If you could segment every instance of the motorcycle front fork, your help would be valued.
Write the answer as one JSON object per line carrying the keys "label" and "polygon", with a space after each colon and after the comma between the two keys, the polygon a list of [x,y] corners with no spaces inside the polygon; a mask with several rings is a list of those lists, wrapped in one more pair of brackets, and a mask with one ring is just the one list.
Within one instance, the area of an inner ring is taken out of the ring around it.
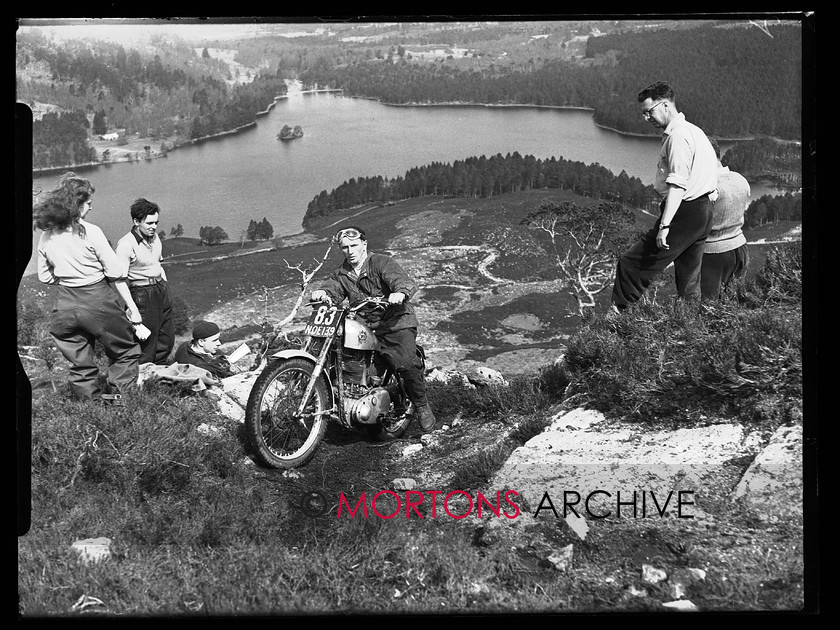
{"label": "motorcycle front fork", "polygon": [[[312,374],[307,385],[298,408],[297,413],[301,423],[305,426],[303,412],[314,390],[317,380],[322,374],[327,357],[334,338],[328,338],[324,343],[321,349]],[[322,412],[322,414],[332,412],[334,408],[330,410]]]}

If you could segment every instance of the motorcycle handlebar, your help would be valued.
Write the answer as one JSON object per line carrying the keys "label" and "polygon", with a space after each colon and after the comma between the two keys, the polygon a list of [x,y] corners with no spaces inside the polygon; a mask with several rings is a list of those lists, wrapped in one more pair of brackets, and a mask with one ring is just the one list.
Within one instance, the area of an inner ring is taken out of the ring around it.
{"label": "motorcycle handlebar", "polygon": [[[369,304],[385,308],[392,306],[385,297],[371,297],[365,298],[349,306],[350,311],[356,311]],[[332,305],[332,300],[310,300],[307,304],[307,306],[317,306],[323,304],[328,304]]]}

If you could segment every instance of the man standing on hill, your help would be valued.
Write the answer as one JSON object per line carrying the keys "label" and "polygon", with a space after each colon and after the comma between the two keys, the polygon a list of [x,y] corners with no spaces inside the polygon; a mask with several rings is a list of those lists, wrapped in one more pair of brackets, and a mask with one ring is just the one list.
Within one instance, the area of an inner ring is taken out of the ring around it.
{"label": "man standing on hill", "polygon": [[377,341],[376,354],[378,363],[388,365],[401,374],[409,397],[415,408],[415,415],[423,432],[428,433],[434,428],[436,420],[427,400],[422,363],[417,354],[416,341],[418,322],[413,306],[407,302],[418,290],[417,285],[393,258],[384,254],[368,253],[365,231],[356,227],[348,227],[338,231],[333,240],[338,243],[346,261],[334,271],[321,289],[312,292],[311,297],[314,301],[326,300],[339,305],[346,297],[351,304],[368,297],[385,297],[391,306],[384,312],[361,309],[359,313],[375,331]]}
{"label": "man standing on hill", "polygon": [[703,131],[685,119],[685,115],[677,111],[672,87],[664,82],[656,82],[638,94],[642,117],[664,132],[654,187],[661,198],[660,217],[652,228],[619,258],[612,295],[613,308],[622,311],[639,300],[653,278],[673,262],[678,296],[691,299],[700,298],[701,292],[700,283],[704,244],[712,225],[712,205],[717,195],[718,175],[718,162],[711,144]]}
{"label": "man standing on hill", "polygon": [[162,266],[162,244],[156,232],[158,226],[160,210],[158,204],[139,197],[132,205],[130,211],[134,225],[129,233],[119,240],[116,249],[117,255],[127,267],[129,290],[142,318],[142,323],[152,332],[141,344],[140,364],[149,362],[161,365],[165,363],[174,346],[174,324],[170,294],[165,271]]}
{"label": "man standing on hill", "polygon": [[718,160],[718,198],[713,205],[713,224],[704,246],[701,279],[701,290],[703,299],[717,299],[721,293],[733,279],[743,276],[749,263],[748,248],[742,229],[744,222],[744,215],[748,205],[751,192],[749,182],[740,174],[722,165],[719,145],[714,139],[710,139]]}

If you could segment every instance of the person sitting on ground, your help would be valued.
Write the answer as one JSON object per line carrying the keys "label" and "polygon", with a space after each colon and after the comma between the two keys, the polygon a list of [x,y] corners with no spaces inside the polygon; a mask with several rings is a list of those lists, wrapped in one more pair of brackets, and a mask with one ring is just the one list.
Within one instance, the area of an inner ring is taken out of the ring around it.
{"label": "person sitting on ground", "polygon": [[192,334],[192,340],[184,342],[178,347],[173,359],[177,363],[191,364],[206,370],[218,378],[226,378],[234,374],[229,361],[225,355],[215,353],[221,347],[219,326],[213,322],[207,321],[198,321],[193,325]]}

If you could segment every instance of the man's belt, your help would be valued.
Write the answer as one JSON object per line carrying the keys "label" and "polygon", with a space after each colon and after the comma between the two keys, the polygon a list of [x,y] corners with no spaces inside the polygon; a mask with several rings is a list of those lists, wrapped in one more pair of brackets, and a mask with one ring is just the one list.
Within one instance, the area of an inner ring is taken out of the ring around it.
{"label": "man's belt", "polygon": [[163,277],[159,276],[154,278],[147,278],[135,280],[129,280],[129,285],[132,287],[136,287],[149,286],[157,284],[163,281]]}

